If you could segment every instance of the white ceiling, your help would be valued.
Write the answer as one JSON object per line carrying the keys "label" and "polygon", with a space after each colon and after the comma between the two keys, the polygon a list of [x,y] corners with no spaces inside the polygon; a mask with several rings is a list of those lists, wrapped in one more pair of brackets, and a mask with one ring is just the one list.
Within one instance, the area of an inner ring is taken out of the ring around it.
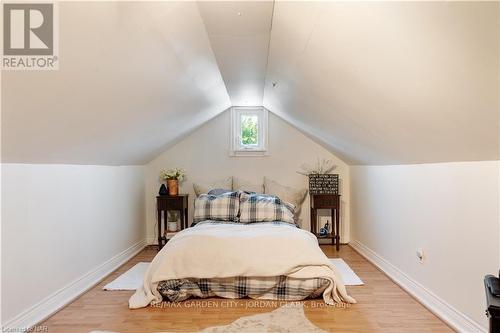
{"label": "white ceiling", "polygon": [[168,146],[231,105],[263,105],[350,163],[357,164],[388,164],[499,159],[500,148],[500,7],[498,2],[263,2],[60,2],[60,71],[2,72],[2,161],[32,163],[139,164],[147,162]]}
{"label": "white ceiling", "polygon": [[263,104],[264,85],[265,81],[273,8],[273,1],[256,1],[252,2],[242,1],[217,1],[215,2],[199,2],[198,4],[211,44],[232,103],[236,106],[254,106]]}
{"label": "white ceiling", "polygon": [[[389,164],[498,159],[499,148],[500,80],[500,49],[499,3],[449,2],[276,2],[264,102],[265,106],[305,131],[352,163],[371,164]],[[273,89],[272,82],[279,83]]]}
{"label": "white ceiling", "polygon": [[56,71],[6,71],[2,73],[2,158],[3,162],[72,163],[118,165],[147,163],[169,145],[204,122],[228,108],[231,104],[196,3],[192,2],[60,2],[60,69]]}

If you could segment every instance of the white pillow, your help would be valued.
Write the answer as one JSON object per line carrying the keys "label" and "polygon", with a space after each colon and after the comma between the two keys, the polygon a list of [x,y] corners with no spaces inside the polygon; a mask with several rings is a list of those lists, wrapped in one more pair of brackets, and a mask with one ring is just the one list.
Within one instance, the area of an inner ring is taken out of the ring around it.
{"label": "white pillow", "polygon": [[199,184],[193,183],[193,188],[196,195],[197,196],[208,193],[211,189],[224,189],[231,190],[232,188],[232,184],[233,180],[231,176],[227,178],[223,179],[207,184]]}
{"label": "white pillow", "polygon": [[297,222],[300,215],[302,203],[303,203],[306,197],[307,193],[307,189],[297,189],[282,185],[276,182],[265,177],[264,180],[264,193],[278,196],[282,200],[290,203],[295,206],[295,214],[294,214],[296,222]]}
{"label": "white pillow", "polygon": [[264,193],[264,187],[262,183],[260,184],[255,184],[237,177],[233,177],[233,190],[238,190],[250,192],[260,193]]}

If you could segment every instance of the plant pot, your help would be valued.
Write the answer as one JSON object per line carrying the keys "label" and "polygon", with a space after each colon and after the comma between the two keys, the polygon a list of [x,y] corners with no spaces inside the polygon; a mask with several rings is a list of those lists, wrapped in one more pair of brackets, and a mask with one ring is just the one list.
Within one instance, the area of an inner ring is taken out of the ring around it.
{"label": "plant pot", "polygon": [[169,195],[174,196],[178,195],[178,180],[176,179],[168,179],[167,182],[168,189],[169,193]]}
{"label": "plant pot", "polygon": [[167,223],[167,228],[169,232],[173,232],[177,231],[178,225],[177,221],[174,222],[170,221],[168,222]]}

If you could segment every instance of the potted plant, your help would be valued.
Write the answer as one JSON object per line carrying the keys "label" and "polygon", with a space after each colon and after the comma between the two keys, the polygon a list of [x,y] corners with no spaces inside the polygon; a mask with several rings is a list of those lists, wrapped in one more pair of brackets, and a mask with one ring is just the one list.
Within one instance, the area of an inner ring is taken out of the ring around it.
{"label": "potted plant", "polygon": [[169,232],[173,232],[177,231],[178,227],[179,213],[179,211],[167,211],[167,229]]}
{"label": "potted plant", "polygon": [[167,182],[167,184],[169,195],[176,196],[179,192],[179,182],[183,180],[185,176],[185,172],[183,169],[177,168],[173,168],[166,170],[162,170],[160,176],[161,179]]}

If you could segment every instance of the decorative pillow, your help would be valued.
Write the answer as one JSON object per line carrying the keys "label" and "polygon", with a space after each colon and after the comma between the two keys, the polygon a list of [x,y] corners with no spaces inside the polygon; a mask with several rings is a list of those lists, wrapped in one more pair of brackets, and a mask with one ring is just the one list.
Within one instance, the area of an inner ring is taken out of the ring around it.
{"label": "decorative pillow", "polygon": [[284,201],[293,204],[295,208],[295,212],[294,217],[297,223],[301,210],[302,204],[304,201],[308,192],[307,189],[296,189],[286,186],[280,184],[276,182],[265,177],[264,180],[264,194],[271,194],[277,196]]}
{"label": "decorative pillow", "polygon": [[241,192],[240,197],[240,215],[239,219],[240,223],[268,222],[277,221],[281,221],[294,224],[294,207],[292,204],[282,201],[278,196],[261,195],[254,193],[249,193]]}
{"label": "decorative pillow", "polygon": [[199,184],[193,183],[193,188],[196,195],[197,196],[208,193],[211,189],[232,189],[232,185],[233,181],[232,177],[227,177],[229,178],[222,179],[214,182],[210,184]]}
{"label": "decorative pillow", "polygon": [[260,193],[264,193],[264,188],[262,183],[260,184],[255,184],[237,177],[233,177],[233,190],[238,190],[250,192]]}
{"label": "decorative pillow", "polygon": [[213,189],[208,192],[209,195],[214,195],[216,196],[221,195],[228,192],[232,192],[232,190],[228,189],[222,189],[216,188],[218,189]]}
{"label": "decorative pillow", "polygon": [[206,220],[233,221],[238,221],[239,205],[239,200],[240,192],[227,192],[218,196],[206,194],[202,194],[195,199],[194,204],[194,211],[193,224]]}

